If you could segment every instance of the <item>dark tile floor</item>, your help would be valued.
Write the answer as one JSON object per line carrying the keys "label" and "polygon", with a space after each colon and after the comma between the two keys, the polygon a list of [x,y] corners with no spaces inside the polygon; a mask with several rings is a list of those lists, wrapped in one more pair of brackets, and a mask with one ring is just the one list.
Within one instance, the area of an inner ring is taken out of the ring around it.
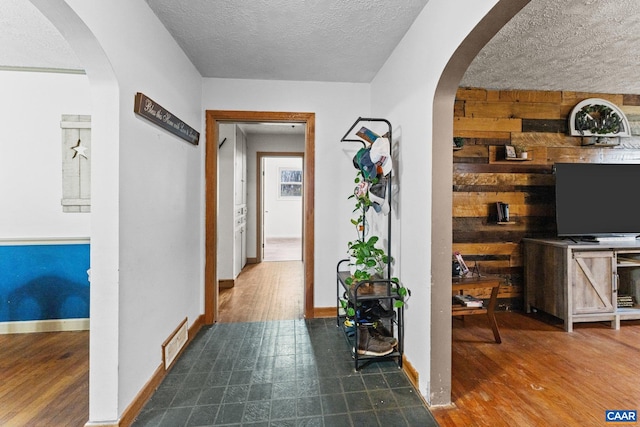
{"label": "dark tile floor", "polygon": [[343,426],[417,426],[424,427],[438,425],[407,378],[394,361],[373,362],[356,372],[347,342],[333,319],[314,319],[265,322],[216,324],[203,329],[188,347],[134,422],[134,426],[310,426],[338,427]]}

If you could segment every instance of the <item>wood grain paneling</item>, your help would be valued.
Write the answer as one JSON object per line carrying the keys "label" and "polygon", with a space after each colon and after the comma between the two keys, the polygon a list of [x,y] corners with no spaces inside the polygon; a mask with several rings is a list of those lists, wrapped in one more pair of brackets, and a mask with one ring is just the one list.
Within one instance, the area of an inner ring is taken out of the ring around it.
{"label": "wood grain paneling", "polygon": [[501,91],[491,91],[487,98],[495,101],[499,101],[509,103],[518,103],[522,102],[539,103],[545,103],[562,104],[562,95],[560,92],[550,91],[537,91],[515,90],[503,90]]}
{"label": "wood grain paneling", "polygon": [[600,93],[582,92],[562,91],[562,103],[566,105],[570,105],[572,107],[581,101],[588,98],[597,98],[604,99],[613,103],[619,106],[624,105],[624,94],[610,94]]}
{"label": "wood grain paneling", "polygon": [[[551,237],[556,235],[555,212],[555,180],[552,166],[558,162],[640,163],[640,137],[627,138],[616,148],[583,146],[581,138],[569,136],[567,132],[568,115],[577,103],[587,98],[602,98],[614,103],[627,114],[638,118],[630,121],[632,131],[637,127],[640,133],[640,96],[633,95],[551,91],[495,91],[478,88],[459,88],[455,101],[454,136],[464,137],[465,147],[453,153],[453,245],[472,265],[477,262],[483,272],[501,275],[506,281],[508,289],[501,289],[499,297],[501,308],[516,308],[522,306],[522,253],[521,240],[525,237]],[[505,160],[504,148],[506,144],[527,146],[530,160],[524,161]],[[512,224],[497,225],[496,201],[509,203]]]}
{"label": "wood grain paneling", "polygon": [[479,131],[502,132],[508,132],[521,131],[522,125],[522,119],[486,118],[460,117],[458,118],[454,118],[454,133],[457,131]]}
{"label": "wood grain paneling", "polygon": [[561,108],[559,104],[537,103],[486,102],[477,102],[469,101],[465,103],[464,109],[465,117],[484,118],[508,118],[517,117],[531,119],[561,119]]}

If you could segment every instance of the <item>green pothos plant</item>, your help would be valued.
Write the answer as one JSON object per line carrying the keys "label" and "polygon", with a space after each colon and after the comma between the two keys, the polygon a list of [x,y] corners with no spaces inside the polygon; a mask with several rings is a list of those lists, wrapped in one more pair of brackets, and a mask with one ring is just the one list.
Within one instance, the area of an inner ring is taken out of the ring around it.
{"label": "green pothos plant", "polygon": [[[377,246],[379,236],[366,237],[366,213],[372,203],[369,198],[368,186],[377,182],[377,177],[370,181],[366,181],[359,170],[355,180],[356,187],[354,193],[348,199],[355,199],[355,206],[353,211],[357,216],[351,219],[351,223],[355,226],[358,235],[358,239],[348,242],[348,254],[350,258],[349,265],[353,267],[351,276],[344,280],[347,286],[371,279],[376,275],[382,277],[386,267],[394,260],[385,251]],[[398,285],[397,290],[398,294],[401,298],[394,302],[394,307],[400,307],[404,305],[404,299],[410,295],[410,291],[406,288],[401,286],[398,277],[393,277],[389,279]],[[345,299],[340,303],[350,317],[349,311],[353,310]]]}
{"label": "green pothos plant", "polygon": [[366,219],[365,215],[367,211],[372,205],[372,203],[369,197],[369,193],[368,189],[370,185],[377,183],[377,178],[370,182],[364,179],[362,172],[359,169],[354,182],[356,186],[353,193],[347,199],[355,199],[355,205],[352,212],[358,216],[351,219],[351,223],[355,226],[359,236],[365,237],[365,229]]}

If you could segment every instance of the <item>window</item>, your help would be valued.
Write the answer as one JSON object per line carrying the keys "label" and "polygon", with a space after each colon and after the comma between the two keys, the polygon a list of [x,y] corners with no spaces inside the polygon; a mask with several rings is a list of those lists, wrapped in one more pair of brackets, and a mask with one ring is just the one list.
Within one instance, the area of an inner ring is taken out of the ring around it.
{"label": "window", "polygon": [[284,168],[279,168],[279,199],[288,199],[301,198],[302,194],[302,169]]}

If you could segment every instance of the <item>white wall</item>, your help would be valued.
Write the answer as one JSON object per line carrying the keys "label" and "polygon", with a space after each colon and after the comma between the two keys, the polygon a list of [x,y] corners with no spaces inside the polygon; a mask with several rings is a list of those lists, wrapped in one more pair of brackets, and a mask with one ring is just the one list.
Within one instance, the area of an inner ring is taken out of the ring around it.
{"label": "white wall", "polygon": [[[62,194],[61,115],[66,114],[91,115],[91,105],[89,81],[86,75],[53,73],[0,71],[0,116],[3,123],[0,142],[0,192],[2,199],[0,214],[0,238],[53,238],[90,237],[90,213],[63,213],[61,203]],[[92,153],[86,152],[90,158]]]}
{"label": "white wall", "polygon": [[[313,112],[316,116],[315,141],[315,257],[315,274],[315,307],[330,307],[335,305],[335,269],[337,261],[345,256],[347,242],[353,238],[353,228],[349,220],[353,207],[346,199],[353,191],[354,170],[351,159],[359,147],[355,144],[340,143],[340,139],[358,117],[368,115],[370,106],[369,84],[270,81],[252,80],[218,79],[206,78],[203,83],[203,108],[213,110],[282,111],[297,112]],[[253,181],[248,176],[248,184]]]}
{"label": "white wall", "polygon": [[297,238],[302,237],[302,197],[298,198],[284,199],[279,197],[279,173],[281,168],[296,169],[302,170],[302,157],[285,158],[266,158],[264,170],[265,174],[264,183],[264,232],[265,238]]}
{"label": "white wall", "polygon": [[464,38],[497,1],[493,0],[465,1],[464,8],[447,0],[430,0],[410,29],[376,77],[372,83],[372,114],[389,119],[393,123],[396,152],[397,181],[399,185],[398,204],[394,219],[394,252],[397,258],[394,274],[413,292],[406,311],[405,344],[407,358],[420,374],[420,390],[428,399],[432,396],[431,383],[439,380],[431,378],[431,310],[446,310],[449,314],[450,307],[432,307],[431,298],[432,285],[450,290],[450,283],[432,283],[431,248],[431,227],[432,197],[431,193],[433,164],[432,149],[433,144],[441,144],[450,151],[451,141],[432,141],[433,124],[432,120],[434,96],[441,75],[447,63]]}

